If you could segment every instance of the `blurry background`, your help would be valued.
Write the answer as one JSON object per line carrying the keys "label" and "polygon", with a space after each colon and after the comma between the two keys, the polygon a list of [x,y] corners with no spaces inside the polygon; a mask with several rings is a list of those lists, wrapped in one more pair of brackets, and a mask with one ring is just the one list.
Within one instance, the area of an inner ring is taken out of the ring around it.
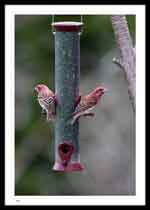
{"label": "blurry background", "polygon": [[[94,89],[96,85],[104,85],[109,91],[103,97],[100,104],[95,108],[96,118],[80,119],[80,145],[81,161],[85,167],[84,172],[62,173],[52,171],[54,160],[54,124],[46,122],[44,117],[41,116],[41,108],[37,102],[33,87],[38,83],[44,83],[54,90],[54,36],[52,33],[50,25],[52,20],[51,16],[43,15],[16,15],[15,20],[15,180],[16,184],[15,191],[16,195],[131,195],[135,194],[135,125],[133,111],[129,99],[127,89],[127,83],[124,77],[124,72],[111,62],[114,57],[119,55],[114,36],[111,23],[110,16],[83,16],[84,23],[83,32],[81,36],[81,74],[80,89],[82,93],[87,93]],[[133,42],[135,42],[135,16],[127,16],[130,32],[132,36]],[[80,16],[60,16],[56,15],[55,21],[80,21]]]}

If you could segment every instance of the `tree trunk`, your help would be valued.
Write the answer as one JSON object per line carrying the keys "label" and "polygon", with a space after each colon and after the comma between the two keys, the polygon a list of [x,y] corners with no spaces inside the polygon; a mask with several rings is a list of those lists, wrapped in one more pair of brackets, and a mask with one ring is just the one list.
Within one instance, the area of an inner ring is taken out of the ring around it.
{"label": "tree trunk", "polygon": [[125,73],[126,78],[128,83],[128,90],[129,96],[133,107],[134,113],[136,109],[136,55],[135,50],[133,47],[129,31],[127,23],[126,17],[122,15],[112,15],[111,17],[112,23],[118,47],[119,47],[121,58],[119,59],[114,58],[113,61],[121,67]]}

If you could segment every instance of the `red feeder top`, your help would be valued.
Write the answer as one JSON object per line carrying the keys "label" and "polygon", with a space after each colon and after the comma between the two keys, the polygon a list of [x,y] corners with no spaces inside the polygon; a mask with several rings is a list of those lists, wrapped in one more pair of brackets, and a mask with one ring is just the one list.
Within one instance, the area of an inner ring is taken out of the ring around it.
{"label": "red feeder top", "polygon": [[78,32],[81,30],[81,26],[84,24],[81,22],[72,22],[68,21],[68,22],[66,21],[64,22],[55,22],[51,24],[53,28],[57,31],[64,32]]}

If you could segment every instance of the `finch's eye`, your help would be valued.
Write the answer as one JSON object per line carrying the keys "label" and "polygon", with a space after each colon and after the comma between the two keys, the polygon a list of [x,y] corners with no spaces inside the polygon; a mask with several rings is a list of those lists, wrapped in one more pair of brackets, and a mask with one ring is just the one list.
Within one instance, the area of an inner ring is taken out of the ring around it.
{"label": "finch's eye", "polygon": [[104,88],[100,88],[99,91],[99,92],[103,92],[104,90]]}
{"label": "finch's eye", "polygon": [[39,85],[37,88],[40,92],[41,88]]}
{"label": "finch's eye", "polygon": [[100,89],[96,90],[96,93],[100,93],[102,90],[103,89]]}

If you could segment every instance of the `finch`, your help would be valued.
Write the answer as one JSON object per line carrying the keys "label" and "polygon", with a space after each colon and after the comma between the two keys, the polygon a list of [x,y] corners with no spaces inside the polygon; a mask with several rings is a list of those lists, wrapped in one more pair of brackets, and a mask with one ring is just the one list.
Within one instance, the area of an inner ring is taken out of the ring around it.
{"label": "finch", "polygon": [[76,107],[74,113],[73,111],[72,117],[71,124],[74,124],[78,118],[79,119],[82,116],[92,116],[95,114],[90,112],[97,104],[100,100],[101,96],[107,91],[104,87],[100,86],[98,86],[95,90],[90,93],[89,94],[82,97],[80,101]]}
{"label": "finch", "polygon": [[49,121],[54,119],[55,115],[56,98],[55,94],[45,85],[43,84],[38,84],[34,89],[37,93],[37,99],[39,103],[42,108],[42,112],[46,111],[47,116],[47,120]]}

